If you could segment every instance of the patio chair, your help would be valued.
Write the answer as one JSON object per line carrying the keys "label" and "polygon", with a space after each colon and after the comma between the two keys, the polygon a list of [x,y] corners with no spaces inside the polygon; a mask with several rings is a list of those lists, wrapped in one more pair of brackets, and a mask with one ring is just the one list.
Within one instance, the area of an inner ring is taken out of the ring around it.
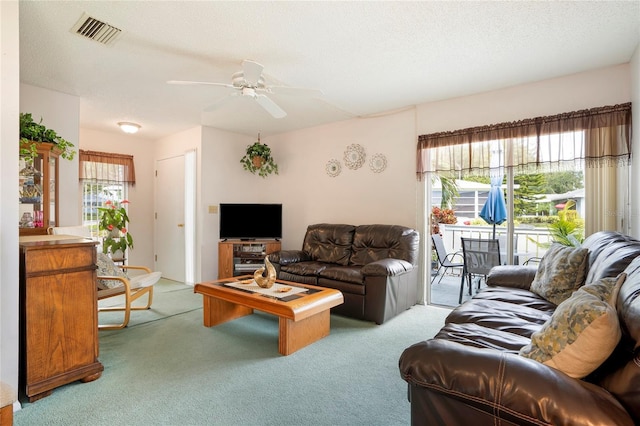
{"label": "patio chair", "polygon": [[[432,234],[432,238],[433,246],[436,251],[438,262],[438,268],[431,280],[431,284],[433,284],[436,276],[440,275],[437,284],[441,281],[447,270],[455,268],[463,268],[464,264],[464,260],[461,252],[447,253],[442,237],[438,234]],[[458,262],[454,261],[458,259],[460,260]]]}
{"label": "patio chair", "polygon": [[460,288],[459,303],[462,303],[462,296],[464,288],[465,278],[468,282],[469,288],[469,295],[472,295],[472,277],[478,277],[478,282],[477,286],[479,290],[481,280],[485,279],[492,267],[501,265],[500,248],[499,240],[495,239],[477,239],[461,237],[463,251],[464,265]]}

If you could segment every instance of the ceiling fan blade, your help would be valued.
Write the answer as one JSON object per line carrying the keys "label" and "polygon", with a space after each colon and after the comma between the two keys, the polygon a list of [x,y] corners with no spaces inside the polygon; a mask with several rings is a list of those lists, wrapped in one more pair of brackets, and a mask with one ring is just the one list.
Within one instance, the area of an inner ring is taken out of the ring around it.
{"label": "ceiling fan blade", "polygon": [[234,85],[222,83],[192,81],[170,80],[166,82],[169,84],[180,85],[209,85],[225,87],[233,89],[235,89]]}
{"label": "ceiling fan blade", "polygon": [[244,77],[245,81],[250,85],[256,86],[262,74],[263,69],[263,65],[253,61],[249,60],[244,60],[242,64]]}
{"label": "ceiling fan blade", "polygon": [[201,111],[205,112],[209,112],[213,111],[218,108],[229,100],[230,97],[238,96],[238,92],[232,92],[232,93],[217,100],[212,104],[208,106]]}
{"label": "ceiling fan blade", "polygon": [[266,91],[270,93],[288,95],[301,96],[318,97],[323,96],[323,92],[318,89],[300,88],[296,87],[278,86],[267,86]]}
{"label": "ceiling fan blade", "polygon": [[259,105],[272,115],[275,118],[282,118],[286,116],[286,112],[279,107],[275,102],[265,95],[261,94],[257,94],[255,98]]}

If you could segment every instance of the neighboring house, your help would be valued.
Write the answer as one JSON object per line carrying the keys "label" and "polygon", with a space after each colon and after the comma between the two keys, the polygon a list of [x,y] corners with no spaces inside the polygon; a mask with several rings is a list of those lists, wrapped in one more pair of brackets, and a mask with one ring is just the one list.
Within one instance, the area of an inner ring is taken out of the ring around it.
{"label": "neighboring house", "polygon": [[[585,189],[581,188],[561,194],[544,194],[544,198],[542,198],[537,202],[543,203],[547,202],[551,202],[555,212],[562,209],[564,207],[564,203],[568,200],[574,200],[576,204],[575,210],[577,210],[580,216],[584,218],[585,216],[585,207],[584,203],[585,193]],[[549,212],[551,214],[554,212]]]}
{"label": "neighboring house", "polygon": [[[454,209],[457,217],[472,218],[478,217],[480,211],[488,196],[490,185],[466,180],[457,179],[455,180],[459,195],[456,199]],[[433,205],[440,205],[441,197],[441,185],[439,180],[436,180],[433,185],[432,202]]]}

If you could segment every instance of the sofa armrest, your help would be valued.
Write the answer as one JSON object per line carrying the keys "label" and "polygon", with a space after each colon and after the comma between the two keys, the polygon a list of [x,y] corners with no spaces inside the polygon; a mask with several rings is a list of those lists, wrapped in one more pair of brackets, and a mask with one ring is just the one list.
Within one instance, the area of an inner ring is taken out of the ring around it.
{"label": "sofa armrest", "polygon": [[[447,411],[450,420],[456,419],[457,405],[462,409],[470,407],[491,417],[504,419],[510,424],[550,424],[557,425],[580,424],[601,424],[632,425],[633,421],[627,412],[614,397],[601,387],[570,377],[559,371],[527,358],[511,353],[483,348],[472,347],[441,339],[431,339],[414,345],[404,350],[399,362],[401,377],[410,384],[412,392],[426,392],[447,400],[446,406],[436,407]],[[469,419],[459,419],[462,424]]]}
{"label": "sofa armrest", "polygon": [[486,280],[488,286],[496,286],[518,288],[528,290],[536,275],[537,267],[533,266],[504,265],[493,267],[490,271]]}
{"label": "sofa armrest", "polygon": [[386,258],[364,265],[361,270],[362,274],[366,276],[395,276],[413,270],[414,266],[409,262],[400,259]]}
{"label": "sofa armrest", "polygon": [[301,250],[282,250],[277,252],[271,253],[268,257],[270,262],[275,263],[282,265],[286,265],[311,260],[308,254]]}

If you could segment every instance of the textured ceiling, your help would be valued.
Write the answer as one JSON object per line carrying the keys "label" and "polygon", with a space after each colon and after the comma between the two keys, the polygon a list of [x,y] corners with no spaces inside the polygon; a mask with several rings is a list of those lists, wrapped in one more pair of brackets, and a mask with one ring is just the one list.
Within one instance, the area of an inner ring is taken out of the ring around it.
{"label": "textured ceiling", "polygon": [[[82,127],[114,132],[117,121],[133,121],[142,124],[141,137],[156,138],[199,125],[207,125],[237,133],[269,135],[354,117],[376,114],[422,103],[472,94],[628,62],[640,40],[640,1],[564,2],[528,1],[490,2],[346,2],[88,1],[20,1],[20,48],[21,82],[80,97],[80,123]],[[262,63],[267,83],[323,90],[322,98],[275,95],[270,97],[289,114],[283,119],[273,119],[250,98],[229,97],[225,88],[210,86],[178,86],[165,84],[167,80],[192,80],[228,83],[245,58]],[[115,43],[108,47],[70,32],[83,13],[123,30]],[[219,101],[216,108],[208,112],[203,110]]]}

